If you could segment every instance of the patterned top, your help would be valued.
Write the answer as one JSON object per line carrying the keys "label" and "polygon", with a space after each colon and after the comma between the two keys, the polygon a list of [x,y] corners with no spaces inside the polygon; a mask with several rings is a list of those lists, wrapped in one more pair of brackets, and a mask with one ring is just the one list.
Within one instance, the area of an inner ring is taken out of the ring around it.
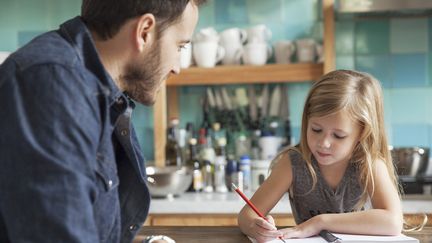
{"label": "patterned top", "polygon": [[289,154],[291,161],[293,179],[289,194],[290,202],[292,210],[296,223],[299,224],[319,214],[326,213],[337,213],[350,212],[354,211],[356,203],[360,200],[362,189],[358,177],[358,171],[355,165],[351,163],[347,168],[344,175],[336,189],[334,190],[328,185],[321,174],[315,158],[312,159],[312,164],[317,176],[317,182],[312,191],[311,189],[313,184],[312,177],[308,169],[305,161],[300,153],[296,151],[290,150]]}

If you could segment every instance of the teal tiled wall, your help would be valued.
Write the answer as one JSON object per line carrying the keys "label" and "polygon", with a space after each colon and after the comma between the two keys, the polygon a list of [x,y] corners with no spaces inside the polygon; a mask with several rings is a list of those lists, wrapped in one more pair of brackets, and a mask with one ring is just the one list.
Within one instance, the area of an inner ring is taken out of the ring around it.
{"label": "teal tiled wall", "polygon": [[[411,146],[415,145],[432,146],[432,109],[427,108],[432,102],[432,18],[414,18],[352,19],[337,19],[336,24],[336,64],[338,68],[356,69],[369,72],[378,78],[383,84],[385,96],[385,115],[387,128],[391,143],[396,146]],[[318,40],[322,38],[322,18],[319,0],[211,0],[201,9],[198,29],[210,26],[215,27],[218,31],[235,26],[243,28],[263,23],[270,27],[273,33],[273,42],[282,39],[293,39],[305,37],[312,37]],[[82,0],[0,0],[0,51],[14,51],[39,33],[56,28],[65,20],[79,14]],[[199,102],[206,87],[180,87],[179,101],[182,126],[189,120],[199,124],[202,118]],[[146,158],[153,159],[153,123],[152,108],[138,106],[133,118]],[[302,106],[311,83],[294,83],[288,85],[290,101],[290,109],[293,127],[293,135],[298,139]]]}

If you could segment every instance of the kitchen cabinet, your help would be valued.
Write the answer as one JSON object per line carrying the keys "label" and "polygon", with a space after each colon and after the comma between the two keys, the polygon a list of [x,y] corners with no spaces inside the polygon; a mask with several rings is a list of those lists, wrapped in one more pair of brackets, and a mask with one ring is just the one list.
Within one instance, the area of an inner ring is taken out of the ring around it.
{"label": "kitchen cabinet", "polygon": [[217,66],[213,68],[203,68],[193,67],[184,70],[178,75],[169,79],[159,92],[154,108],[154,147],[155,165],[161,167],[165,165],[165,152],[167,121],[167,117],[179,117],[177,97],[177,87],[185,85],[210,85],[233,84],[267,83],[276,82],[303,82],[312,80],[316,80],[325,73],[335,69],[334,34],[334,0],[323,0],[322,5],[324,20],[324,34],[323,38],[324,52],[324,64],[272,64],[261,66]]}

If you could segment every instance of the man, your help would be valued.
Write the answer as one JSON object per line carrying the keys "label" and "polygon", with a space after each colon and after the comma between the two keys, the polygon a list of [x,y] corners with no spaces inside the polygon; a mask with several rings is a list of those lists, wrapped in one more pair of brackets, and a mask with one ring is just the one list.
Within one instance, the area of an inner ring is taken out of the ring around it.
{"label": "man", "polygon": [[145,164],[130,118],[134,104],[131,99],[147,105],[153,104],[159,89],[170,74],[179,74],[180,49],[190,40],[196,25],[198,16],[198,6],[205,0],[83,0],[82,15],[63,23],[58,30],[41,35],[10,56],[0,67],[0,242],[131,242],[147,215],[150,198],[145,182]]}

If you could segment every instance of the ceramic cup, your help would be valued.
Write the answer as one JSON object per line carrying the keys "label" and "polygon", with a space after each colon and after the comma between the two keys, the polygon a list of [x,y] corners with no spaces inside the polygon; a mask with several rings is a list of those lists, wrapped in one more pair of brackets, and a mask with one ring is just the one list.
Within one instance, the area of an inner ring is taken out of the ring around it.
{"label": "ceramic cup", "polygon": [[192,45],[191,43],[187,43],[181,50],[180,63],[180,67],[183,68],[187,68],[191,66],[192,60]]}
{"label": "ceramic cup", "polygon": [[222,64],[227,65],[237,65],[241,63],[241,59],[243,51],[242,48],[243,43],[246,41],[247,35],[245,30],[237,28],[230,28],[220,33],[220,44],[224,47],[225,51],[225,55],[222,60]]}
{"label": "ceramic cup", "polygon": [[247,30],[247,34],[248,38],[247,37],[248,42],[258,41],[261,42],[265,42],[270,40],[272,36],[272,32],[271,31],[266,25],[262,24],[248,28]]}
{"label": "ceramic cup", "polygon": [[193,43],[193,47],[192,47],[194,59],[198,67],[204,67],[208,68],[213,67],[220,61],[221,61],[225,54],[225,51],[223,47],[218,44],[218,42],[212,41],[205,41],[203,42]]}
{"label": "ceramic cup", "polygon": [[279,41],[274,44],[275,58],[276,63],[284,64],[289,63],[291,63],[291,58],[294,53],[295,49],[295,46],[293,42],[288,40],[282,40],[284,41]]}
{"label": "ceramic cup", "polygon": [[253,65],[257,66],[266,64],[267,60],[271,57],[272,53],[272,51],[271,47],[266,44],[268,43],[262,42],[251,42],[253,43],[249,43],[243,47],[243,53],[242,60],[243,58],[243,63],[247,65]]}
{"label": "ceramic cup", "polygon": [[193,40],[194,44],[196,42],[218,42],[219,40],[219,36],[216,30],[212,27],[209,27],[201,29],[194,35]]}
{"label": "ceramic cup", "polygon": [[309,62],[314,62],[316,57],[316,43],[314,39],[306,38],[308,39],[299,39],[295,41],[297,49],[297,58],[298,62],[308,63]]}

